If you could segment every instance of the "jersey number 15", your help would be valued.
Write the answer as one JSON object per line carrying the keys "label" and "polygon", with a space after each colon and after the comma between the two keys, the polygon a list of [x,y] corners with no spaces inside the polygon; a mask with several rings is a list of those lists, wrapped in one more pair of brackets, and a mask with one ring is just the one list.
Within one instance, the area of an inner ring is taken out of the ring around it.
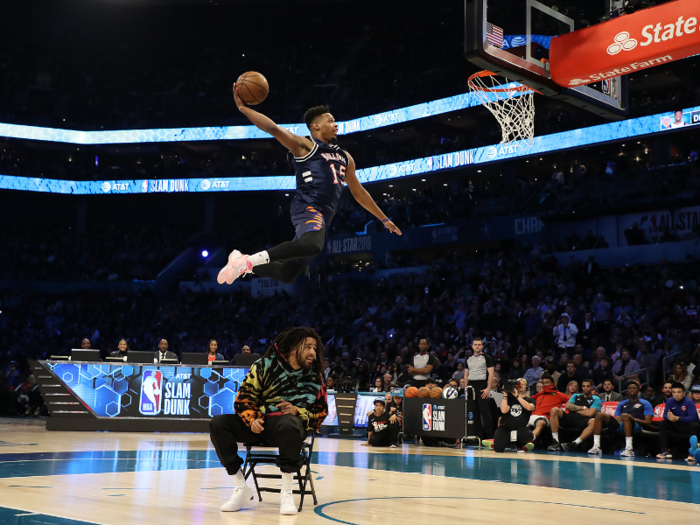
{"label": "jersey number 15", "polygon": [[[330,167],[333,173],[334,180],[334,184],[342,184],[345,180],[345,174],[346,168],[344,165],[340,165],[339,168],[339,175],[336,169],[336,165],[332,163],[331,162]],[[340,174],[340,179],[339,177]]]}

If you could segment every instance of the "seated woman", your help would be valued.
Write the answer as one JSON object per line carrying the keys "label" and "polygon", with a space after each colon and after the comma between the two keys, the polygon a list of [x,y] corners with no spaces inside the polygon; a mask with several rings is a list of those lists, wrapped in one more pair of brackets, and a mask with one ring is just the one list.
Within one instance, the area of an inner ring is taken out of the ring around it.
{"label": "seated woman", "polygon": [[211,365],[213,361],[224,361],[225,359],[223,355],[218,352],[218,343],[215,339],[211,339],[208,343],[207,349],[208,363]]}

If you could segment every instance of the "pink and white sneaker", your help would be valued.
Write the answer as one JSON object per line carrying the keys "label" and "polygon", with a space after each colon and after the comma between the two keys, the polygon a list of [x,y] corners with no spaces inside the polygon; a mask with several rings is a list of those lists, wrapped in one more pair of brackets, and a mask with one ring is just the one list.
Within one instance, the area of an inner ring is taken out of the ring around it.
{"label": "pink and white sneaker", "polygon": [[228,263],[219,273],[217,277],[217,282],[220,284],[231,284],[238,278],[252,271],[252,264],[248,261],[249,255],[243,255],[239,250],[234,250],[229,256]]}

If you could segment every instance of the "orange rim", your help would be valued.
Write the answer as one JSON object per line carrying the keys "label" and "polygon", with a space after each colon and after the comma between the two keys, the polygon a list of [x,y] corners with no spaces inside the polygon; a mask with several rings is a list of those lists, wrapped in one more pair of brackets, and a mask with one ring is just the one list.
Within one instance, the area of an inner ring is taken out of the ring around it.
{"label": "orange rim", "polygon": [[495,93],[522,92],[534,91],[536,93],[541,94],[539,91],[524,85],[512,87],[494,88],[490,88],[478,85],[472,82],[476,78],[492,76],[497,76],[497,74],[488,70],[484,70],[471,75],[468,80],[468,84],[470,88],[476,91]]}

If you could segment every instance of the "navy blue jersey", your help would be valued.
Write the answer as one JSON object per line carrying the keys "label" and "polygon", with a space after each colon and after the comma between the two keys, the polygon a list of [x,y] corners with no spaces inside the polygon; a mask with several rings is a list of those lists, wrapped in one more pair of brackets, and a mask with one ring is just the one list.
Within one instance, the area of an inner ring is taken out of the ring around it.
{"label": "navy blue jersey", "polygon": [[336,212],[345,179],[345,174],[349,161],[348,154],[336,145],[330,145],[313,137],[309,137],[314,144],[312,150],[303,157],[295,157],[294,162],[297,188],[291,206],[291,216],[301,214],[310,207],[322,213],[327,227]]}

